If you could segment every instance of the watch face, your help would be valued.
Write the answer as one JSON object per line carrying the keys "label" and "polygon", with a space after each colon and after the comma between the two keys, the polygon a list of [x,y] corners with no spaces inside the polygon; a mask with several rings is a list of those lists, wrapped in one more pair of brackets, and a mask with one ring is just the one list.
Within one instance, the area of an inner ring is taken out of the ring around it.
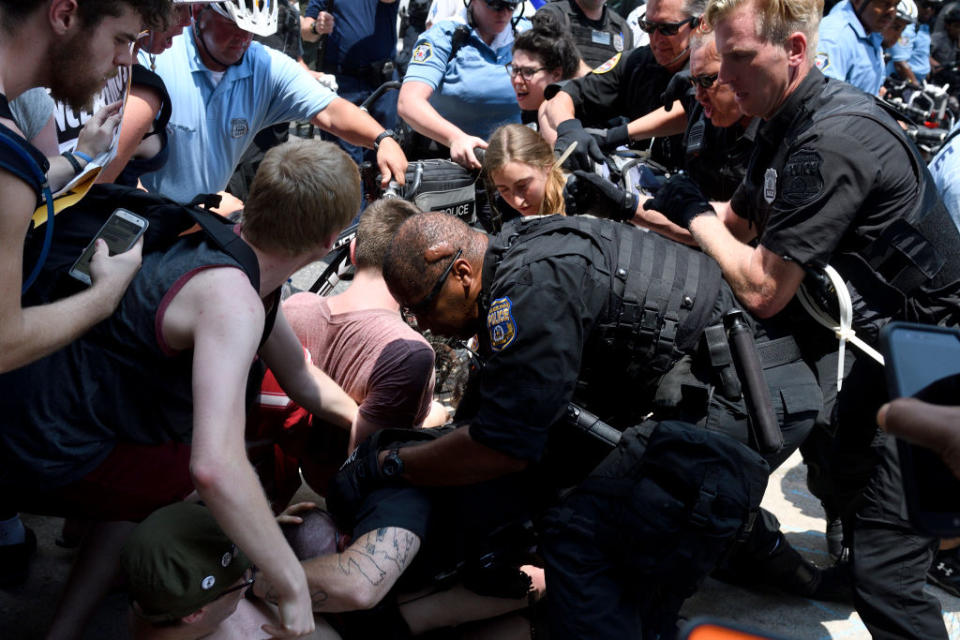
{"label": "watch face", "polygon": [[395,450],[390,452],[389,452],[384,461],[381,468],[382,472],[385,477],[393,477],[399,475],[402,471],[402,462]]}

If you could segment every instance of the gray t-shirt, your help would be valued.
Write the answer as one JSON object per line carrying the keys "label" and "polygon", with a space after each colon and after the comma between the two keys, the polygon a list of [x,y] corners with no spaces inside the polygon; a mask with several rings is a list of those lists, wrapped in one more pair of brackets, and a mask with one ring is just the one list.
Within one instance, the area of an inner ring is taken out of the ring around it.
{"label": "gray t-shirt", "polygon": [[31,140],[38,135],[53,114],[55,103],[44,87],[36,87],[26,91],[9,103],[16,122],[27,140]]}

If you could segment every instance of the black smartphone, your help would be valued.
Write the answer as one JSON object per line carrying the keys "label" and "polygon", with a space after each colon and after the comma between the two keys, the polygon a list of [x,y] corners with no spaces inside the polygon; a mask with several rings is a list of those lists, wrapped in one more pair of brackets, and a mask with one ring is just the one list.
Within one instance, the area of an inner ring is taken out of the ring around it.
{"label": "black smartphone", "polygon": [[118,208],[111,215],[84,250],[69,271],[69,275],[86,284],[91,285],[90,263],[95,251],[95,241],[101,237],[107,244],[110,255],[122,253],[130,249],[148,228],[148,221],[142,217],[126,209]]}
{"label": "black smartphone", "polygon": [[[960,330],[935,326],[900,322],[892,322],[880,334],[880,346],[885,359],[885,369],[889,393],[892,398],[912,396],[933,404],[960,404]],[[918,530],[938,537],[951,537],[960,535],[960,481],[950,471],[936,452],[898,439],[897,443],[903,483],[910,520]]]}

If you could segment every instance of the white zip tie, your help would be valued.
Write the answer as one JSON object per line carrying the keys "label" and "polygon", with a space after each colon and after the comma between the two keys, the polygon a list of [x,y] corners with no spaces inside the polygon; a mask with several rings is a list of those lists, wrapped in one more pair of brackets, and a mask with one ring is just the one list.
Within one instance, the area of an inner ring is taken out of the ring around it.
{"label": "white zip tie", "polygon": [[880,364],[884,366],[884,358],[879,352],[857,336],[852,326],[853,315],[852,302],[849,291],[842,277],[831,265],[825,265],[824,270],[835,289],[837,293],[840,316],[839,323],[816,304],[810,297],[805,288],[801,286],[796,293],[801,304],[811,317],[823,326],[833,331],[839,340],[837,382],[837,391],[841,391],[843,378],[845,355],[845,347],[847,342],[851,343]]}

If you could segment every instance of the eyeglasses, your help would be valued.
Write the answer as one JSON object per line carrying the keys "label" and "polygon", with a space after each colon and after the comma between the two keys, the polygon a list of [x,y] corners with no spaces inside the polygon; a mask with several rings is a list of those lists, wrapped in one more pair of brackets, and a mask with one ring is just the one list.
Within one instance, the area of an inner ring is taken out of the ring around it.
{"label": "eyeglasses", "polygon": [[244,575],[250,577],[245,577],[244,582],[229,588],[220,593],[217,597],[219,599],[233,592],[251,587],[255,583],[256,577],[255,569],[251,568],[246,571]]}
{"label": "eyeglasses", "polygon": [[427,296],[420,301],[412,305],[408,305],[405,309],[406,315],[419,316],[426,315],[432,308],[436,298],[439,294],[451,272],[455,262],[461,257],[463,250],[462,248],[456,251],[453,257],[436,282]]}
{"label": "eyeglasses", "polygon": [[707,74],[690,77],[690,82],[693,87],[698,87],[705,89],[709,89],[717,81],[719,73]]}
{"label": "eyeglasses", "polygon": [[510,77],[513,78],[519,75],[525,80],[530,80],[537,72],[547,69],[544,67],[537,68],[529,67],[518,67],[508,62],[505,67]]}
{"label": "eyeglasses", "polygon": [[505,0],[484,0],[485,4],[494,12],[498,12],[506,10],[514,11],[519,3],[515,1],[513,2]]}
{"label": "eyeglasses", "polygon": [[691,23],[698,18],[693,16],[682,21],[670,23],[664,22],[652,22],[644,20],[639,20],[638,25],[642,31],[651,35],[654,31],[658,31],[665,36],[671,36],[676,35],[681,27],[687,23]]}

